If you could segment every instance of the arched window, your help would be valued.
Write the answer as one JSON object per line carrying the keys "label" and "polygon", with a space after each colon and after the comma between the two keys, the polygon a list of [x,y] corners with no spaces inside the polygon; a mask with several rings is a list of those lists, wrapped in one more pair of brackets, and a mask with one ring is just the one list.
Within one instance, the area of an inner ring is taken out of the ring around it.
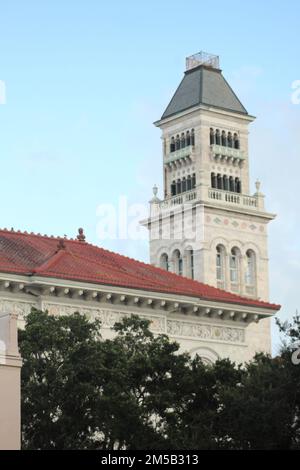
{"label": "arched window", "polygon": [[246,255],[246,267],[245,280],[246,286],[253,288],[255,287],[256,271],[256,258],[255,254],[253,250],[247,250]]}
{"label": "arched window", "polygon": [[229,179],[229,189],[231,192],[235,192],[235,185],[234,180],[232,176],[230,176]]}
{"label": "arched window", "polygon": [[217,178],[215,174],[216,173],[211,173],[211,187],[213,188],[217,188]]}
{"label": "arched window", "polygon": [[231,251],[230,256],[230,261],[229,266],[230,270],[230,274],[231,290],[237,291],[239,288],[239,252],[238,248],[234,247]]}
{"label": "arched window", "polygon": [[180,148],[180,139],[178,134],[176,137],[176,142],[175,146],[176,150],[179,150]]}
{"label": "arched window", "polygon": [[188,191],[187,190],[187,184],[186,179],[187,178],[183,177],[182,182],[182,192]]}
{"label": "arched window", "polygon": [[227,140],[225,131],[222,131],[221,141],[221,145],[223,146],[227,146]]}
{"label": "arched window", "polygon": [[194,129],[192,129],[191,132],[191,145],[194,146],[195,144],[195,136]]}
{"label": "arched window", "polygon": [[170,148],[170,152],[174,152],[175,150],[175,140],[173,136],[171,139]]}
{"label": "arched window", "polygon": [[215,138],[216,144],[219,145],[221,144],[220,131],[218,128],[216,131]]}
{"label": "arched window", "polygon": [[179,250],[175,250],[173,254],[173,258],[175,273],[181,275],[183,274],[183,263],[182,256]]}
{"label": "arched window", "polygon": [[186,133],[186,146],[190,146],[191,144],[191,140],[190,133],[188,130]]}
{"label": "arched window", "polygon": [[220,288],[224,288],[225,284],[225,269],[224,271],[225,263],[225,249],[223,245],[218,245],[216,248],[216,272],[217,286]]}
{"label": "arched window", "polygon": [[232,149],[233,145],[233,141],[231,131],[230,133],[229,131],[227,140],[228,142],[228,147],[231,147]]}
{"label": "arched window", "polygon": [[186,277],[188,277],[192,279],[194,279],[194,252],[192,248],[190,247],[189,247],[185,249],[186,271]]}
{"label": "arched window", "polygon": [[160,266],[161,268],[166,270],[167,271],[169,270],[169,266],[168,255],[165,253],[161,255],[160,260]]}
{"label": "arched window", "polygon": [[174,196],[176,195],[176,182],[177,181],[173,180],[171,186],[171,195]]}
{"label": "arched window", "polygon": [[181,135],[181,148],[184,148],[186,145],[185,135],[183,132]]}
{"label": "arched window", "polygon": [[190,251],[190,266],[191,278],[194,279],[194,252],[192,248]]}
{"label": "arched window", "polygon": [[193,172],[192,177],[191,183],[192,189],[195,189],[196,185],[196,174],[194,173]]}
{"label": "arched window", "polygon": [[217,174],[217,188],[219,189],[223,189],[223,180],[221,174]]}
{"label": "arched window", "polygon": [[239,149],[240,147],[239,139],[237,133],[234,133],[234,139],[233,137],[234,143],[234,147],[235,149]]}
{"label": "arched window", "polygon": [[216,144],[215,143],[215,134],[213,128],[210,128],[210,145]]}
{"label": "arched window", "polygon": [[229,190],[229,184],[228,177],[227,175],[223,175],[223,189],[227,191]]}
{"label": "arched window", "polygon": [[176,189],[176,194],[180,194],[182,192],[181,181],[180,179],[177,180]]}
{"label": "arched window", "polygon": [[235,178],[235,190],[237,193],[241,193],[241,182],[239,178],[237,178],[239,177]]}
{"label": "arched window", "polygon": [[188,175],[187,180],[187,191],[191,190],[192,188],[192,182],[191,177],[192,176]]}

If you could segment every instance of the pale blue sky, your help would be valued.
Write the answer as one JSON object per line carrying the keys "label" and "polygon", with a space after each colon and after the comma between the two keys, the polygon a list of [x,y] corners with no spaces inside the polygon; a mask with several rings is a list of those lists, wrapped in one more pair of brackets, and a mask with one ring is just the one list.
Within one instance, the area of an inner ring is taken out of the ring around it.
{"label": "pale blue sky", "polygon": [[[97,221],[96,208],[101,203],[117,202],[120,195],[127,195],[131,202],[148,202],[153,183],[162,184],[160,132],[152,124],[161,114],[182,77],[185,57],[201,50],[220,55],[222,71],[250,113],[258,117],[251,127],[250,150],[252,189],[256,178],[261,180],[267,208],[279,216],[270,226],[270,272],[271,300],[283,304],[282,318],[290,317],[300,305],[298,296],[300,273],[299,208],[300,106],[291,103],[292,81],[300,79],[299,58],[300,4],[297,0],[264,2],[222,1],[118,1],[74,0],[14,1],[5,2],[0,0],[0,79],[6,83],[6,105],[0,105],[1,211],[0,226],[51,234],[74,236],[79,226],[83,226],[89,241],[100,244],[96,232]],[[133,257],[148,261],[147,242],[105,241],[101,245]],[[274,333],[275,353],[278,338]]]}

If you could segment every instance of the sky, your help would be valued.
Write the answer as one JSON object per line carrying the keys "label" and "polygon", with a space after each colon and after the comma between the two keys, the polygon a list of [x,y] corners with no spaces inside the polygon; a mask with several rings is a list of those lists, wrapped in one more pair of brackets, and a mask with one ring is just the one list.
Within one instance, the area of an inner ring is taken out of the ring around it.
{"label": "sky", "polygon": [[[112,204],[117,208],[121,197],[126,197],[129,203],[146,204],[151,197],[153,183],[162,188],[162,164],[160,132],[152,123],[160,117],[181,79],[185,68],[185,57],[202,50],[219,55],[223,73],[251,115],[258,116],[250,129],[250,171],[253,191],[256,178],[261,181],[267,209],[279,215],[269,226],[270,296],[272,301],[282,304],[281,319],[290,319],[300,305],[299,297],[300,263],[299,181],[300,165],[300,100],[293,99],[300,75],[299,57],[300,2],[296,0],[276,1],[238,1],[166,0],[138,1],[54,0],[0,1],[0,109],[1,209],[0,226],[55,235],[76,236],[78,227],[83,227],[88,241],[141,260],[148,261],[148,240],[116,239],[99,240],[99,205]],[[273,324],[273,354],[279,350],[279,340],[277,330]]]}

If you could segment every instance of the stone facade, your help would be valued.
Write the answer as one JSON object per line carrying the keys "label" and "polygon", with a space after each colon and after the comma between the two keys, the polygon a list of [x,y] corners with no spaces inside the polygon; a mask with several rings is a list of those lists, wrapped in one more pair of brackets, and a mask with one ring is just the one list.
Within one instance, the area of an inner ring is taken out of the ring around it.
{"label": "stone facade", "polygon": [[[247,306],[235,305],[209,301],[171,294],[150,293],[145,291],[134,291],[130,289],[120,289],[101,286],[96,286],[80,283],[52,280],[52,290],[47,279],[39,279],[39,285],[35,282],[34,290],[30,288],[30,281],[26,285],[26,279],[10,276],[9,282],[2,282],[0,290],[0,315],[5,312],[14,315],[18,318],[19,326],[23,327],[27,315],[33,307],[49,311],[53,315],[68,315],[77,311],[85,315],[92,321],[97,318],[101,320],[103,338],[111,338],[114,334],[112,327],[125,316],[133,314],[151,320],[151,329],[156,334],[166,334],[172,339],[178,341],[181,351],[186,351],[192,354],[200,354],[206,361],[211,362],[220,357],[228,357],[239,363],[249,360],[253,355],[253,344],[249,337],[249,329],[256,326],[259,318],[268,318],[273,314],[269,309]],[[17,288],[22,285],[22,291]]]}

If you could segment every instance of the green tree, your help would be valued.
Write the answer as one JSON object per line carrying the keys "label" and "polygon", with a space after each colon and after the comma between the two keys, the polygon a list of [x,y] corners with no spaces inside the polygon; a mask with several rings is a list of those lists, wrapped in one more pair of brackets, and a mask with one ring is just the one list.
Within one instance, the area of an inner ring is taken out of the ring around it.
{"label": "green tree", "polygon": [[23,358],[22,379],[22,431],[24,448],[37,449],[291,449],[300,447],[299,415],[300,403],[299,391],[300,365],[292,364],[291,355],[300,336],[300,322],[297,316],[291,324],[278,324],[286,339],[279,357],[274,358],[260,354],[247,364],[238,366],[228,360],[221,360],[212,365],[205,365],[199,357],[192,358],[179,352],[179,345],[164,335],[154,335],[149,328],[150,322],[135,316],[124,318],[114,326],[115,336],[111,339],[101,340],[101,324],[97,321],[89,322],[85,316],[76,313],[68,316],[52,316],[47,313],[33,309],[27,318],[25,328],[19,335],[20,350]]}
{"label": "green tree", "polygon": [[34,449],[66,449],[91,447],[93,443],[93,431],[97,425],[96,421],[99,417],[95,412],[99,407],[99,396],[101,396],[101,383],[98,379],[101,375],[102,361],[100,334],[100,322],[91,323],[83,316],[76,313],[70,316],[55,317],[39,310],[33,309],[26,319],[25,329],[19,331],[19,344],[23,362],[21,377],[22,419],[22,426],[23,448]]}

